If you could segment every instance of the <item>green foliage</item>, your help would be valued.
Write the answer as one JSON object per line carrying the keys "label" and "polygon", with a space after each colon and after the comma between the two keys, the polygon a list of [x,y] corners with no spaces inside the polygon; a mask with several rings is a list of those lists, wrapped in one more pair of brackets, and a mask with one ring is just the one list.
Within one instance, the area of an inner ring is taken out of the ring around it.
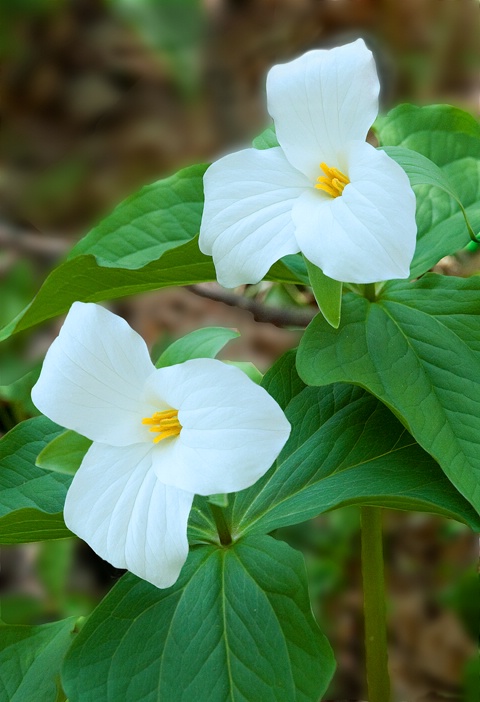
{"label": "green foliage", "polygon": [[[431,160],[440,168],[452,187],[461,197],[462,204],[474,233],[480,232],[480,125],[471,115],[447,105],[435,105],[421,108],[410,105],[401,105],[376,121],[375,128],[382,146],[399,146],[415,151]],[[416,278],[434,265],[444,256],[454,253],[469,243],[469,235],[461,208],[451,195],[428,183],[424,185],[416,185],[418,238],[415,255],[411,270],[411,279]]]}
{"label": "green foliage", "polygon": [[139,269],[160,258],[165,252],[189,241],[199,233],[203,204],[203,176],[207,167],[205,164],[186,168],[169,177],[144,187],[121,203],[73,248],[69,256],[70,260],[82,255],[92,254],[99,265],[114,268]]}
{"label": "green foliage", "polygon": [[92,442],[88,439],[71,430],[66,430],[46,445],[38,455],[36,461],[36,466],[46,470],[71,475],[75,474]]}
{"label": "green foliage", "polygon": [[[292,425],[292,435],[277,460],[277,465],[252,487],[237,494],[229,507],[233,534],[267,532],[276,528],[301,522],[325,511],[350,504],[380,505],[399,509],[428,511],[454,518],[480,530],[480,518],[446,478],[434,460],[418,446],[412,437],[384,405],[360,388],[342,383],[321,388],[305,387],[295,383],[290,398],[285,398],[284,380],[289,362],[293,367],[294,357],[290,354],[265,376],[264,384],[275,399],[283,399],[286,414]],[[305,355],[299,364],[310,362],[316,369],[319,364],[315,355]],[[322,330],[330,327],[322,318]]]}
{"label": "green foliage", "polygon": [[45,417],[37,417],[20,423],[0,440],[0,543],[7,544],[61,538],[71,535],[63,523],[62,513],[65,497],[71,478],[67,476],[44,471],[35,465],[36,456],[52,439],[61,434],[62,429]]}
{"label": "green foliage", "polygon": [[92,615],[67,655],[62,682],[71,702],[118,702],[149,702],[160,699],[176,702],[193,699],[223,702],[227,700],[247,700],[251,702],[307,702],[318,699],[326,689],[334,669],[333,657],[328,643],[317,627],[311,612],[302,557],[285,544],[266,537],[246,539],[228,548],[200,547],[192,551],[177,583],[167,590],[160,590],[130,575],[123,578]]}
{"label": "green foliage", "polygon": [[156,363],[156,367],[159,368],[181,363],[188,360],[200,358],[215,358],[221,349],[231,340],[239,337],[239,333],[233,330],[219,327],[209,327],[196,330],[172,343],[160,356]]}
{"label": "green foliage", "polygon": [[[158,260],[148,264],[142,268],[129,270],[122,267],[105,267],[98,264],[94,256],[90,255],[78,256],[62,264],[49,275],[34,300],[8,325],[0,331],[0,340],[67,311],[74,301],[93,302],[108,300],[175,285],[186,285],[215,280],[215,271],[211,258],[202,254],[198,249],[197,238],[168,251]],[[290,261],[284,263],[280,261],[272,267],[266,279],[289,283],[298,283],[298,277]]]}
{"label": "green foliage", "polygon": [[4,625],[0,627],[0,685],[4,701],[11,702],[56,702],[60,687],[60,669],[66,652],[74,637],[75,617],[58,622],[36,626],[18,626]]}
{"label": "green foliage", "polygon": [[[359,504],[426,511],[456,519],[480,531],[479,506],[480,438],[480,278],[460,279],[426,275],[415,282],[386,282],[373,302],[350,292],[342,297],[342,284],[331,280],[297,254],[274,264],[267,279],[284,283],[311,284],[321,311],[304,334],[298,353],[288,352],[264,377],[262,383],[283,408],[292,425],[292,434],[274,466],[255,485],[234,495],[195,498],[188,525],[191,553],[176,585],[164,591],[127,574],[93,613],[66,656],[64,683],[70,702],[152,702],[157,699],[262,702],[314,702],[325,692],[334,668],[332,654],[311,613],[301,554],[264,534],[346,505]],[[73,301],[102,301],[174,285],[186,285],[216,279],[212,259],[199,252],[197,238],[202,214],[204,166],[193,166],[144,188],[122,203],[72,249],[69,259],[52,272],[31,304],[2,331],[2,338],[67,311]],[[405,169],[416,192],[419,235],[410,277],[417,278],[446,255],[464,247],[480,227],[480,125],[456,108],[402,106],[377,122],[376,127],[383,149]],[[39,416],[19,425],[0,440],[0,539],[4,544],[69,536],[61,515],[68,486],[91,442]],[[3,628],[0,678],[11,699],[56,700],[59,665],[72,638],[73,619],[52,625]],[[213,357],[238,333],[229,329],[204,328],[179,339],[160,355],[157,368],[194,358]],[[44,582],[56,598],[55,578],[67,578],[70,544],[47,558],[59,561],[58,573]],[[27,406],[31,378],[0,390],[1,397]],[[223,511],[235,543],[227,547],[219,544],[214,507]],[[278,146],[273,126],[253,141],[258,149]],[[260,374],[250,365],[245,367],[259,382]]]}
{"label": "green foliage", "polygon": [[404,169],[409,177],[411,186],[422,185],[430,185],[441,190],[455,200],[464,218],[467,229],[470,237],[474,242],[478,243],[475,233],[470,222],[466,211],[457,192],[444,172],[434,162],[417,152],[400,147],[392,146],[390,147],[384,147],[383,150]]}
{"label": "green foliage", "polygon": [[305,262],[313,292],[319,308],[326,321],[334,328],[338,328],[340,322],[342,294],[343,284],[326,276],[323,271],[305,258]]}
{"label": "green foliage", "polygon": [[253,144],[254,148],[261,150],[267,149],[279,146],[278,140],[277,139],[274,125],[272,125],[267,128],[258,136],[253,140]]}
{"label": "green foliage", "polygon": [[351,382],[363,386],[379,398],[398,415],[421,446],[436,459],[455,486],[478,509],[480,505],[480,359],[480,328],[478,324],[480,285],[479,278],[461,279],[430,274],[415,283],[392,282],[386,285],[377,301],[373,303],[352,294],[345,295],[341,326],[335,331],[318,315],[307,329],[300,346],[298,356],[298,370],[304,381],[314,385],[322,385],[338,381]]}
{"label": "green foliage", "polygon": [[40,371],[40,363],[35,368],[28,372],[12,383],[7,385],[0,385],[0,400],[4,400],[12,404],[16,415],[23,419],[25,414],[28,416],[38,414],[38,412],[31,399],[31,389],[38,379]]}

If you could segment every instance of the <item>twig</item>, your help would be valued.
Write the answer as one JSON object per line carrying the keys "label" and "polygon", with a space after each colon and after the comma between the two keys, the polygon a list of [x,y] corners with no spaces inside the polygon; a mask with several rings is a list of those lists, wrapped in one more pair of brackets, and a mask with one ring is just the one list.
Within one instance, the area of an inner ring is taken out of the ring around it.
{"label": "twig", "polygon": [[65,238],[41,235],[17,228],[8,227],[4,225],[0,225],[0,247],[11,251],[15,251],[22,254],[50,259],[62,256],[71,248],[74,242]]}
{"label": "twig", "polygon": [[299,327],[306,327],[316,314],[318,310],[312,308],[302,309],[270,307],[256,301],[237,294],[226,291],[215,283],[208,283],[186,286],[186,288],[198,296],[229,305],[250,312],[257,322],[270,323],[278,327],[286,327],[290,326]]}
{"label": "twig", "polygon": [[[309,308],[302,309],[271,307],[249,298],[225,290],[215,283],[196,284],[185,287],[196,295],[208,299],[226,304],[251,313],[256,322],[270,323],[278,327],[306,327],[317,313],[317,309]],[[64,256],[75,242],[65,238],[36,234],[17,228],[0,225],[0,249],[49,260]]]}

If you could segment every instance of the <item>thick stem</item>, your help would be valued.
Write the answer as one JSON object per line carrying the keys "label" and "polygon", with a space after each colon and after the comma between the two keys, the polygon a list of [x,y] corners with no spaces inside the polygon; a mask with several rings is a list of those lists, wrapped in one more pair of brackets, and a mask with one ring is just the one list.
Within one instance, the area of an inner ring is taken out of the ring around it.
{"label": "thick stem", "polygon": [[390,683],[388,671],[386,619],[385,590],[382,539],[382,520],[381,507],[361,507],[362,549],[362,567],[364,598],[365,636],[366,665],[369,702],[390,702]]}
{"label": "thick stem", "polygon": [[210,509],[216,525],[220,540],[221,545],[228,545],[232,543],[232,539],[229,528],[227,522],[225,518],[224,510],[220,507],[213,503],[209,503],[209,507]]}

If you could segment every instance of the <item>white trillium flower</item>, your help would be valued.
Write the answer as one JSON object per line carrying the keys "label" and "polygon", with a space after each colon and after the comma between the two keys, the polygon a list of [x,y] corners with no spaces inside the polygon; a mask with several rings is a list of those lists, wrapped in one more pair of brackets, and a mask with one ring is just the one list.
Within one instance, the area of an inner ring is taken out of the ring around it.
{"label": "white trillium flower", "polygon": [[103,558],[118,568],[125,568],[162,589],[175,583],[188,554],[187,522],[194,494],[207,495],[241,490],[251,485],[269,469],[287,440],[291,428],[282,410],[272,397],[237,368],[212,359],[199,359],[157,370],[152,363],[144,340],[122,319],[97,305],[76,302],[72,307],[58,337],[48,350],[39,379],[32,391],[33,402],[49,419],[94,440],[74,478],[66,498],[64,514],[68,528],[83,539]]}
{"label": "white trillium flower", "polygon": [[378,113],[379,83],[372,54],[361,39],[350,44],[329,50],[314,50],[289,63],[272,67],[267,78],[268,111],[274,120],[279,147],[263,150],[251,148],[225,156],[210,166],[204,177],[205,205],[199,240],[200,251],[213,257],[219,282],[227,288],[263,279],[272,264],[284,255],[301,252],[329,277],[343,282],[366,283],[408,277],[416,241],[415,197],[406,174],[395,161],[366,142],[367,133]]}

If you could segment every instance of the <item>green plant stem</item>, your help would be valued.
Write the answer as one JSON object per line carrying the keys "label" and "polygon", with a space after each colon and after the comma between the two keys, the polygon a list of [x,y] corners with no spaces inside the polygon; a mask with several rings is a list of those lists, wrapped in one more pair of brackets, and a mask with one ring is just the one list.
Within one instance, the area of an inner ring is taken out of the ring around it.
{"label": "green plant stem", "polygon": [[209,507],[215,522],[219,536],[221,545],[228,545],[232,543],[232,539],[229,528],[227,522],[225,518],[225,514],[223,509],[217,505],[213,503],[209,503]]}
{"label": "green plant stem", "polygon": [[374,302],[376,299],[376,290],[375,283],[369,283],[367,284],[363,284],[361,287],[363,291],[363,296],[371,302]]}
{"label": "green plant stem", "polygon": [[390,683],[388,669],[385,593],[382,539],[382,518],[381,507],[361,507],[362,553],[362,567],[364,598],[365,637],[366,666],[369,702],[390,702]]}

